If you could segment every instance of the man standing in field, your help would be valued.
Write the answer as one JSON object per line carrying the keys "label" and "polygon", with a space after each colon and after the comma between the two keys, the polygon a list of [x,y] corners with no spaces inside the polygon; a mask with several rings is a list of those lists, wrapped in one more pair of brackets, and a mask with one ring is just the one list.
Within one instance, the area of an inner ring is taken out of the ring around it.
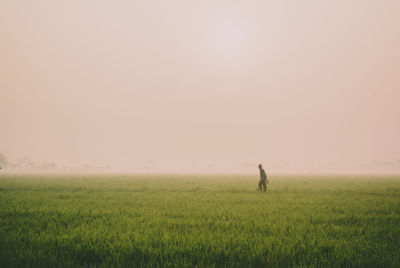
{"label": "man standing in field", "polygon": [[266,192],[267,185],[265,184],[270,182],[267,180],[267,176],[265,171],[262,167],[262,164],[259,164],[258,167],[260,171],[260,177],[259,186],[258,184],[260,191],[262,191]]}

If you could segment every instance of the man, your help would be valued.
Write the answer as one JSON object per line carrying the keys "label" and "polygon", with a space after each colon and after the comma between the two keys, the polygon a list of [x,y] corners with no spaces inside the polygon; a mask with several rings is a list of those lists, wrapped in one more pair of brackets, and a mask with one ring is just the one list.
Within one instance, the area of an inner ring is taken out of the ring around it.
{"label": "man", "polygon": [[260,171],[260,177],[259,186],[258,184],[260,191],[262,191],[266,192],[266,183],[269,183],[268,179],[267,181],[267,176],[265,170],[262,168],[262,164],[259,164],[258,167]]}

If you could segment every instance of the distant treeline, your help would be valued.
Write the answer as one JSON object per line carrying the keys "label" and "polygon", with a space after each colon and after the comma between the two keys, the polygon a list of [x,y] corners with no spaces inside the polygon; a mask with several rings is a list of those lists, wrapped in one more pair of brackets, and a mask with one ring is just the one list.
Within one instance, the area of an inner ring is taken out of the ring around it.
{"label": "distant treeline", "polygon": [[0,167],[9,171],[20,172],[106,172],[111,170],[111,166],[98,166],[87,164],[76,166],[59,165],[55,161],[36,163],[32,158],[28,157],[23,157],[19,158],[15,161],[9,161],[4,154],[0,154]]}

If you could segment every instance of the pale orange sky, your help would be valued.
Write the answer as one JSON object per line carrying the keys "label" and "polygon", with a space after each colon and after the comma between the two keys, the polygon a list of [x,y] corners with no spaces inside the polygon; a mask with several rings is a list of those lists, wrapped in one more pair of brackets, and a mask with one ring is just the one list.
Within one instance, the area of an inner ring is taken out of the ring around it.
{"label": "pale orange sky", "polygon": [[111,165],[114,171],[185,172],[257,172],[257,163],[262,162],[268,172],[353,172],[375,171],[374,167],[364,165],[374,161],[395,163],[377,171],[384,172],[400,171],[400,15],[400,0],[373,1],[187,1],[24,1],[0,1],[0,151],[11,160],[30,155],[35,161],[55,161],[61,165]]}

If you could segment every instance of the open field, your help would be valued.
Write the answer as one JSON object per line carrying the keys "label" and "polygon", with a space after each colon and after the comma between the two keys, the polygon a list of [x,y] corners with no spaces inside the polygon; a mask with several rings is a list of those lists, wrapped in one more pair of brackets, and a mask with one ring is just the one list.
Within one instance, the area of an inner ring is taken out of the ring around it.
{"label": "open field", "polygon": [[138,267],[142,266],[217,267],[275,267],[300,266],[385,267],[400,267],[400,177],[392,176],[369,177],[365,176],[271,176],[267,195],[256,191],[258,182],[257,176],[169,176],[111,175],[106,176],[28,175],[10,175],[2,174],[0,180],[0,267]]}

